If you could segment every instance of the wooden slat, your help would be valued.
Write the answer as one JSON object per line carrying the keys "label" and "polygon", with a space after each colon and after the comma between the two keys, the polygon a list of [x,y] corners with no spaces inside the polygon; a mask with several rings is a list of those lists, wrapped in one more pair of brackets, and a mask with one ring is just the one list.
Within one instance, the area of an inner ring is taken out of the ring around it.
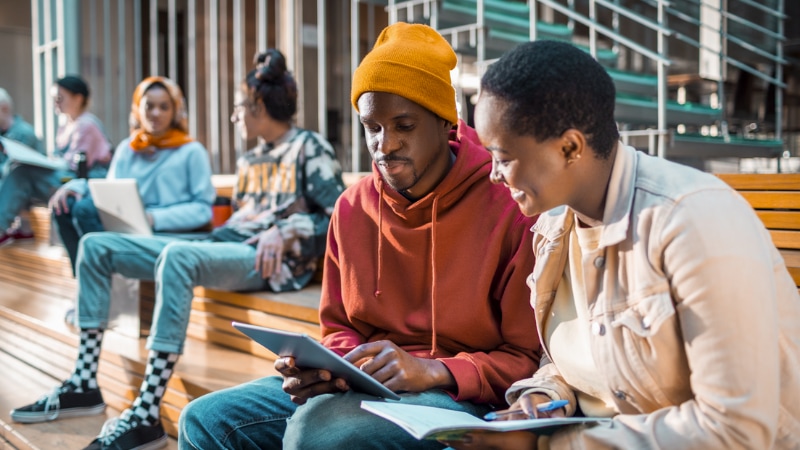
{"label": "wooden slat", "polygon": [[34,240],[39,243],[50,244],[51,219],[50,211],[47,207],[41,206],[35,206],[30,209],[28,216],[34,235]]}
{"label": "wooden slat", "polygon": [[758,216],[762,221],[767,229],[800,230],[800,211],[775,211],[757,210],[756,212]]}
{"label": "wooden slat", "polygon": [[800,268],[794,267],[787,267],[788,270],[794,281],[796,286],[800,286]]}
{"label": "wooden slat", "polygon": [[190,336],[203,340],[210,341],[271,361],[277,357],[274,354],[251,339],[243,335],[237,336],[200,326],[190,322],[187,332]]}
{"label": "wooden slat", "polygon": [[751,205],[755,209],[800,209],[800,192],[795,192],[777,191],[773,192],[763,191],[740,191],[740,193]]}
{"label": "wooden slat", "polygon": [[800,190],[800,174],[717,174],[717,176],[737,190],[780,190],[785,191],[796,190]]}
{"label": "wooden slat", "polygon": [[787,267],[800,267],[800,250],[780,250],[780,253],[784,260]]}
{"label": "wooden slat", "polygon": [[319,323],[318,310],[321,288],[317,285],[311,285],[300,291],[283,293],[259,292],[245,293],[225,291],[201,287],[195,288],[194,293],[196,297],[207,298],[249,309],[253,309],[276,315],[304,321],[311,323]]}
{"label": "wooden slat", "polygon": [[239,334],[231,325],[231,321],[236,321],[285,330],[305,333],[319,339],[320,330],[318,324],[298,320],[266,313],[262,311],[246,308],[242,308],[202,298],[195,298],[193,304],[192,319],[203,317],[213,317],[215,321],[213,325],[209,324],[209,319],[203,319],[208,326],[212,326],[224,331]]}
{"label": "wooden slat", "polygon": [[790,231],[770,230],[770,234],[775,245],[778,249],[800,249],[800,231]]}

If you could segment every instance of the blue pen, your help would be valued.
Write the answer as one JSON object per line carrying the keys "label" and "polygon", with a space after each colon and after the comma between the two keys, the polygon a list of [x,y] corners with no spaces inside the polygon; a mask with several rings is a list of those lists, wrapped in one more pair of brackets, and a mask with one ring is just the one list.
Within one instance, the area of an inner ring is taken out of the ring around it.
{"label": "blue pen", "polygon": [[[542,412],[547,412],[556,410],[560,408],[564,407],[570,403],[566,400],[555,400],[547,402],[538,404],[536,406],[537,411]],[[518,410],[512,411],[506,411],[490,412],[484,416],[484,419],[488,421],[496,420],[498,418],[509,415],[514,414],[519,414],[522,412]]]}

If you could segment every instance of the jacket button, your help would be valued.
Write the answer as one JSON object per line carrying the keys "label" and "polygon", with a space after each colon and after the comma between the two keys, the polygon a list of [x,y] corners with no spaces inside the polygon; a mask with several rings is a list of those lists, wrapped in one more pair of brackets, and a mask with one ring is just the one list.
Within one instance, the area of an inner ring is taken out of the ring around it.
{"label": "jacket button", "polygon": [[598,269],[602,268],[603,267],[605,263],[605,258],[602,256],[598,256],[600,257],[595,258],[594,262],[594,266]]}
{"label": "jacket button", "polygon": [[591,328],[592,326],[592,333],[599,336],[603,336],[605,333],[605,328],[604,324],[596,322],[593,322]]}

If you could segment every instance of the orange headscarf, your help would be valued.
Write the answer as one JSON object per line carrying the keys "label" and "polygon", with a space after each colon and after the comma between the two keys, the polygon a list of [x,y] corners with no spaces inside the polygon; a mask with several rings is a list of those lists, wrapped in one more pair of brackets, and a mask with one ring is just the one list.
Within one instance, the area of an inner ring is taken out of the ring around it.
{"label": "orange headscarf", "polygon": [[[167,78],[159,76],[152,76],[143,80],[134,90],[130,117],[131,135],[130,145],[134,151],[151,151],[153,147],[158,149],[169,148],[177,148],[194,140],[188,133],[188,123],[183,94],[179,86]],[[141,118],[139,112],[139,106],[144,94],[154,83],[160,83],[164,85],[173,102],[174,108],[174,115],[171,128],[160,136],[153,136],[141,127]]]}

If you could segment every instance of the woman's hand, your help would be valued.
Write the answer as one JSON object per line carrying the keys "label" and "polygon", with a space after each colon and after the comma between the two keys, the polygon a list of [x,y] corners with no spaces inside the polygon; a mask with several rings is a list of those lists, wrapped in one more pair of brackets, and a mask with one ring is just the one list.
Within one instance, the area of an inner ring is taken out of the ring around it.
{"label": "woman's hand", "polygon": [[455,449],[468,450],[536,450],[538,437],[536,434],[526,431],[493,432],[487,431],[474,431],[463,435],[460,440],[449,440],[440,442]]}
{"label": "woman's hand", "polygon": [[[444,444],[456,449],[470,450],[475,449],[487,450],[496,449],[524,449],[528,450],[537,448],[538,435],[527,431],[500,432],[482,431],[475,431],[463,435],[460,440],[439,441]],[[536,418],[565,417],[565,408],[560,408],[553,411],[541,412],[536,409],[536,405],[552,401],[547,395],[533,393],[522,396],[507,409],[499,412],[507,412],[512,414],[502,414],[496,420],[520,420]]]}
{"label": "woman's hand", "polygon": [[523,411],[527,418],[533,417],[536,418],[557,418],[565,417],[567,411],[563,407],[555,410],[543,412],[536,409],[537,405],[551,401],[551,398],[545,395],[536,393],[530,393],[532,394],[522,395],[511,407],[517,407]]}
{"label": "woman's hand", "polygon": [[280,272],[284,250],[284,242],[277,226],[274,226],[246,240],[245,243],[249,245],[257,243],[255,265],[255,270],[261,273],[262,278],[267,279]]}
{"label": "woman's hand", "polygon": [[83,198],[80,194],[68,189],[64,186],[62,186],[49,198],[48,204],[49,208],[53,211],[55,215],[59,215],[69,213],[69,208],[68,201],[69,197],[74,197],[76,202]]}
{"label": "woman's hand", "polygon": [[451,389],[455,387],[455,381],[449,370],[441,361],[414,357],[392,342],[384,340],[361,344],[343,357],[352,363],[394,392],[421,392],[433,389]]}

